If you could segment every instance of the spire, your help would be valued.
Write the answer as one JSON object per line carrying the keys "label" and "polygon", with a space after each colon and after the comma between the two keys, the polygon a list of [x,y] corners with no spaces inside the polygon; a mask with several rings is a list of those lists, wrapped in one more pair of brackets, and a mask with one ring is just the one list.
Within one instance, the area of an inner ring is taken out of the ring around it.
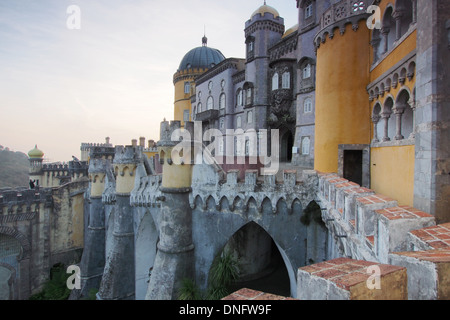
{"label": "spire", "polygon": [[204,36],[202,38],[202,46],[207,46],[207,41],[206,32],[206,28],[204,25]]}

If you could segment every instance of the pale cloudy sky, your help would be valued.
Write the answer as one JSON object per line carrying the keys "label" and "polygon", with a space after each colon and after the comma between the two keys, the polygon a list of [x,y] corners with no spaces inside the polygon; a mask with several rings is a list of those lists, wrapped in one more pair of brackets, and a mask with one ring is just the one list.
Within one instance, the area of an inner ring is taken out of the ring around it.
{"label": "pale cloudy sky", "polygon": [[[264,0],[0,0],[0,144],[13,150],[27,153],[36,143],[45,153],[45,158],[50,161],[70,161],[72,155],[80,157],[80,142],[103,142],[108,135],[114,145],[124,145],[141,136],[155,140],[159,140],[159,123],[165,118],[170,121],[173,117],[173,77],[183,56],[191,49],[200,45],[205,25],[208,46],[219,49],[227,57],[245,57],[244,30],[245,22],[258,7],[263,4]],[[267,0],[267,4],[277,9],[285,21],[286,29],[297,23],[296,0]],[[67,28],[67,21],[72,15],[66,11],[70,5],[77,5],[80,10],[80,30]]]}

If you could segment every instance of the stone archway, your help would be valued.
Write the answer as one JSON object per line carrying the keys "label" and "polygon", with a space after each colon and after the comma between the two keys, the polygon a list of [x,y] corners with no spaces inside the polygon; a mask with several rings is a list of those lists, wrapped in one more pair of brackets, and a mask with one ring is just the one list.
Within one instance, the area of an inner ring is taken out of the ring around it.
{"label": "stone archway", "polygon": [[291,286],[296,284],[295,275],[288,272],[290,264],[285,253],[272,238],[267,231],[255,222],[251,221],[246,224],[234,233],[217,256],[220,256],[224,252],[231,253],[233,257],[237,260],[240,273],[239,279],[232,285],[231,290],[234,291],[244,287],[247,288],[288,296],[292,293]]}
{"label": "stone archway", "polygon": [[[23,255],[23,248],[21,242],[15,236],[9,235],[12,234],[17,234],[10,230],[9,234],[0,233],[0,300],[10,300],[14,299],[14,292],[16,291],[14,287],[16,283],[16,275],[20,275],[20,261]],[[4,227],[2,231],[5,231]]]}
{"label": "stone archway", "polygon": [[140,222],[135,242],[135,294],[136,300],[144,300],[147,293],[148,286],[156,255],[159,236],[157,228],[150,212],[146,211]]}

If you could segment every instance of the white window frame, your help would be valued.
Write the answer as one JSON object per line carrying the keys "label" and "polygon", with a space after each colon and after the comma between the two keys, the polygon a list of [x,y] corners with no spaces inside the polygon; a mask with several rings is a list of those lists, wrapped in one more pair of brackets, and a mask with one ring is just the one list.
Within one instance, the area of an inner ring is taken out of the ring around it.
{"label": "white window frame", "polygon": [[313,3],[311,2],[310,4],[305,7],[305,19],[307,19],[311,17],[312,17],[313,13]]}
{"label": "white window frame", "polygon": [[189,109],[188,111],[187,109],[183,111],[183,121],[186,122],[190,120],[190,114]]}
{"label": "white window frame", "polygon": [[184,92],[185,94],[189,94],[191,89],[191,87],[190,82],[187,82],[187,80],[184,84]]}
{"label": "white window frame", "polygon": [[237,99],[237,106],[242,106],[243,104],[243,93],[242,89],[240,89],[238,90]]}
{"label": "white window frame", "polygon": [[309,137],[307,136],[303,136],[301,142],[302,140],[302,150],[301,148],[302,155],[309,155],[310,153],[310,142],[311,142]]}
{"label": "white window frame", "polygon": [[290,72],[287,71],[282,74],[282,88],[285,89],[290,89]]}
{"label": "white window frame", "polygon": [[306,79],[311,77],[311,65],[308,63],[303,69],[302,75],[303,73],[303,79]]}
{"label": "white window frame", "polygon": [[223,93],[220,95],[219,102],[219,107],[220,109],[224,109],[225,107],[226,102],[226,98],[225,93]]}
{"label": "white window frame", "polygon": [[215,109],[214,108],[214,102],[212,96],[209,96],[207,100],[207,110]]}
{"label": "white window frame", "polygon": [[303,104],[304,108],[304,113],[308,113],[312,112],[312,99],[310,98],[306,98],[308,99],[305,99]]}
{"label": "white window frame", "polygon": [[249,124],[253,123],[253,113],[252,111],[248,111],[247,116],[247,123]]}
{"label": "white window frame", "polygon": [[278,90],[279,88],[279,77],[278,73],[274,73],[274,75],[272,77],[272,90]]}

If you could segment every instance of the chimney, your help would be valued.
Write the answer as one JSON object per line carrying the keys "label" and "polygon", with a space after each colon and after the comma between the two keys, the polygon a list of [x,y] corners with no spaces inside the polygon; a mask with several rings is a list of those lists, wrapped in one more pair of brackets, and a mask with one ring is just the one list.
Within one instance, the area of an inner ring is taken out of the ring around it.
{"label": "chimney", "polygon": [[145,148],[145,137],[140,137],[139,140],[140,142],[139,143],[141,147]]}

